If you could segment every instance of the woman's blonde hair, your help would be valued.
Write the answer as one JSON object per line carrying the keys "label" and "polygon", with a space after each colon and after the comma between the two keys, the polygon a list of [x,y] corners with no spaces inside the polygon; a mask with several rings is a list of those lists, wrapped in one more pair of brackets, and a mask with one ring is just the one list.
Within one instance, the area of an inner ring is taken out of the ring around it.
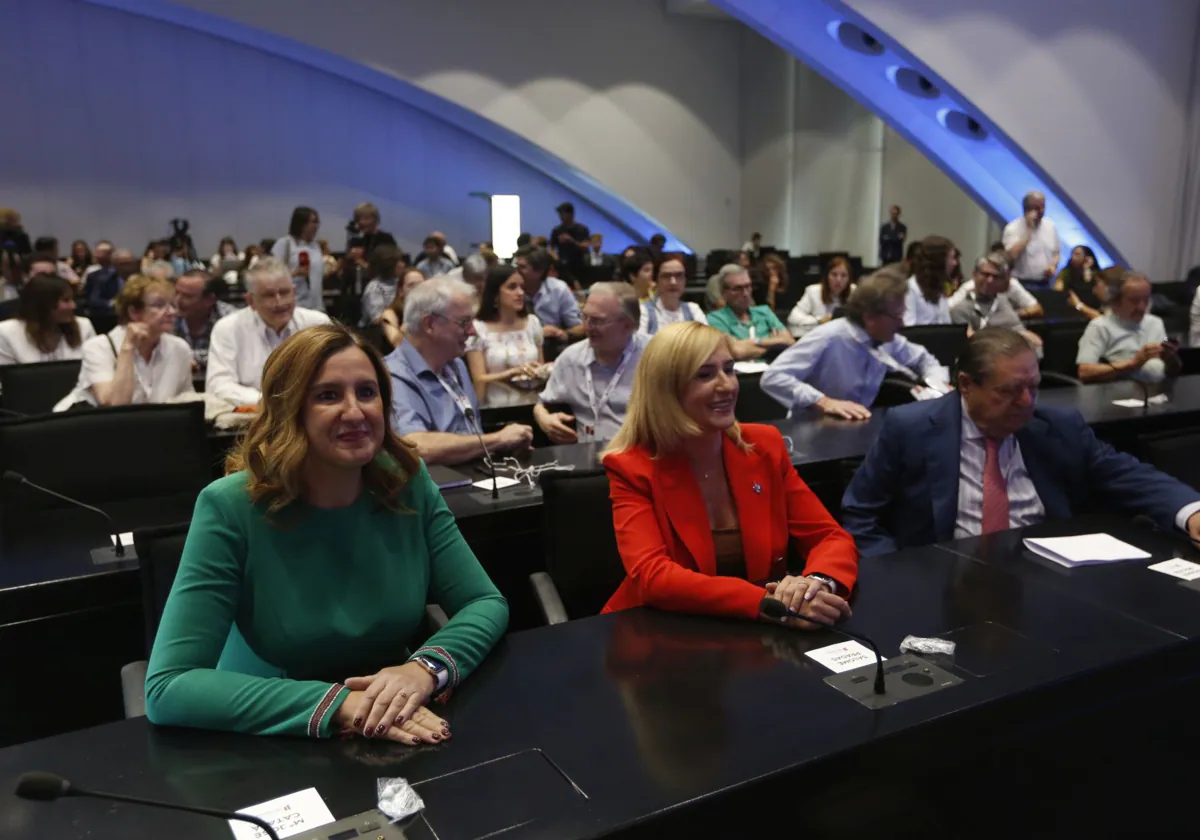
{"label": "woman's blonde hair", "polygon": [[[681,402],[686,387],[699,369],[717,349],[723,347],[732,355],[732,342],[729,336],[712,327],[693,321],[684,321],[664,326],[648,343],[636,368],[633,387],[624,423],[601,457],[641,446],[654,457],[674,451],[688,438],[700,435],[703,429],[685,412]],[[736,423],[726,432],[744,450],[750,447],[742,439],[740,428]]]}
{"label": "woman's blonde hair", "polygon": [[421,470],[415,448],[394,434],[391,423],[392,391],[390,374],[376,348],[337,322],[303,329],[282,342],[268,357],[263,372],[261,409],[225,463],[227,473],[246,470],[251,502],[267,505],[267,513],[278,513],[304,494],[303,469],[309,445],[304,425],[306,401],[310,387],[328,358],[353,346],[365,353],[374,370],[383,406],[385,427],[381,452],[363,468],[363,484],[383,506],[396,511],[405,509],[399,498],[411,478]]}
{"label": "woman's blonde hair", "polygon": [[144,306],[144,295],[151,289],[158,288],[169,298],[173,300],[175,296],[174,286],[168,281],[155,276],[136,274],[128,279],[114,301],[113,305],[120,324],[129,324],[131,310],[141,310]]}

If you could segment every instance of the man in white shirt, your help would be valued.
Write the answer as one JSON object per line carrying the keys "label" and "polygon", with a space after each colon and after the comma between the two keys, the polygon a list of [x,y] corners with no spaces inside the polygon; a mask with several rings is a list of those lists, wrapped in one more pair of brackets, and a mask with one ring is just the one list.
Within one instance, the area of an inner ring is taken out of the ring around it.
{"label": "man in white shirt", "polygon": [[761,376],[760,389],[794,413],[813,405],[825,414],[852,420],[871,418],[867,406],[874,402],[885,376],[895,374],[914,381],[925,380],[940,390],[944,385],[945,373],[938,360],[923,347],[907,340],[899,331],[902,326],[908,287],[906,279],[884,269],[861,280],[846,304],[847,316],[827,322],[811,330],[779,356]]}
{"label": "man in white shirt", "polygon": [[[1044,309],[1035,297],[1016,279],[1011,276],[1011,269],[1009,267],[1010,277],[1006,290],[1001,292],[1014,312],[1021,320],[1044,317]],[[948,304],[952,312],[976,290],[976,284],[974,278],[970,278],[961,284],[949,298]]]}
{"label": "man in white shirt", "polygon": [[1149,312],[1151,285],[1145,275],[1127,269],[1109,289],[1110,311],[1090,321],[1079,341],[1077,357],[1078,378],[1086,383],[1106,382],[1121,378],[1129,378],[1147,382],[1157,382],[1180,373],[1181,365],[1177,344],[1168,340],[1163,321]]}
{"label": "man in white shirt", "polygon": [[1067,519],[1105,504],[1150,517],[1164,530],[1176,530],[1200,541],[1200,492],[1099,441],[1077,411],[1036,405],[1040,377],[1037,357],[1017,331],[989,326],[974,334],[959,359],[958,394],[889,409],[879,435],[847,489],[842,502],[842,521],[863,555],[887,554],[904,548],[1033,525],[1047,519]]}
{"label": "man in white shirt", "polygon": [[1041,192],[1032,191],[1023,198],[1024,216],[1008,223],[1004,229],[1002,241],[1012,267],[1012,275],[1022,282],[1044,283],[1052,279],[1057,271],[1061,249],[1061,245],[1054,223],[1045,217],[1046,198]]}
{"label": "man in white shirt", "polygon": [[276,257],[263,257],[247,273],[248,307],[218,321],[211,331],[206,377],[206,392],[238,405],[255,405],[259,402],[262,371],[269,354],[289,336],[307,327],[331,322],[325,313],[296,306],[296,293],[289,267]]}

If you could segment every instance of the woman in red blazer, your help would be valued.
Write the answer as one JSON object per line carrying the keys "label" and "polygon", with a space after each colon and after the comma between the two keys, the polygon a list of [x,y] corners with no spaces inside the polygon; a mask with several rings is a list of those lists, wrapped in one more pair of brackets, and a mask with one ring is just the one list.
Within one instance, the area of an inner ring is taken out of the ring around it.
{"label": "woman in red blazer", "polygon": [[[603,463],[608,473],[617,543],[628,575],[606,606],[605,612],[645,605],[670,610],[756,619],[764,597],[775,597],[796,612],[829,622],[850,615],[846,600],[856,580],[858,552],[852,539],[837,523],[795,472],[780,431],[767,425],[738,425],[733,414],[738,392],[729,336],[697,322],[681,322],[662,328],[645,349],[638,366],[625,423],[604,454]],[[805,553],[804,576],[786,576],[786,554],[792,539]]]}

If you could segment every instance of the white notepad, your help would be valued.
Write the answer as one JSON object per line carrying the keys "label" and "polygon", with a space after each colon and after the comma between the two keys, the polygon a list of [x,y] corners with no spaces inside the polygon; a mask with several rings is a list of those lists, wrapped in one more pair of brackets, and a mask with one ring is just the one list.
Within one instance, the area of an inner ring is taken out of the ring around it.
{"label": "white notepad", "polygon": [[848,641],[813,650],[807,651],[806,655],[825,667],[837,673],[841,673],[866,665],[876,663],[875,655],[870,649],[856,641]]}
{"label": "white notepad", "polygon": [[1152,555],[1107,534],[1103,533],[1054,538],[1024,539],[1024,546],[1040,556],[1066,567],[1135,560],[1149,559]]}
{"label": "white notepad", "polygon": [[[334,821],[332,814],[315,788],[310,788],[256,805],[237,810],[238,812],[261,818],[270,824],[280,838],[284,838],[311,830]],[[229,820],[229,824],[236,840],[264,840],[267,836],[260,828],[242,821]]]}

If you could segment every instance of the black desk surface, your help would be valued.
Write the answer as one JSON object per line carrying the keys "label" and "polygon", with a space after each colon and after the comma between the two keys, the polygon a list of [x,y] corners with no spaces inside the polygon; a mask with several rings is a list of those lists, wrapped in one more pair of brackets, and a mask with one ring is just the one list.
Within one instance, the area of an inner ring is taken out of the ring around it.
{"label": "black desk surface", "polygon": [[[651,822],[656,829],[710,805],[745,821],[737,798],[775,785],[775,796],[805,794],[788,802],[811,819],[825,789],[900,751],[905,760],[887,771],[902,776],[934,753],[976,759],[971,747],[1079,708],[1098,696],[1108,701],[1179,678],[1191,649],[1178,635],[1072,596],[1068,591],[934,546],[864,560],[851,628],[874,636],[885,656],[894,656],[904,635],[935,635],[966,626],[1000,625],[1026,638],[1027,647],[1016,659],[1002,651],[986,677],[963,673],[963,684],[877,712],[870,712],[821,682],[827,672],[803,652],[841,640],[832,634],[799,632],[757,624],[636,610],[515,634],[504,640],[447,705],[454,740],[440,747],[419,749],[357,740],[315,741],[156,729],[139,718],[0,750],[0,820],[5,838],[229,837],[227,825],[197,817],[82,800],[45,804],[7,798],[17,774],[34,768],[57,772],[84,786],[234,810],[314,785],[339,819],[373,807],[376,777],[402,775],[420,787],[430,780],[525,750],[542,750],[588,797],[570,795],[504,837],[589,838]],[[462,810],[481,820],[503,806],[482,784],[461,800],[429,805],[426,815],[435,830]],[[985,648],[974,652],[986,666],[993,653]],[[419,827],[410,838],[430,836]]]}
{"label": "black desk surface", "polygon": [[1168,403],[1141,408],[1130,408],[1113,405],[1113,400],[1145,398],[1142,387],[1131,381],[1125,381],[1060,388],[1043,388],[1038,395],[1038,404],[1074,409],[1080,412],[1089,425],[1098,426],[1121,423],[1154,421],[1200,412],[1200,374],[1169,379],[1161,387],[1169,397]]}

